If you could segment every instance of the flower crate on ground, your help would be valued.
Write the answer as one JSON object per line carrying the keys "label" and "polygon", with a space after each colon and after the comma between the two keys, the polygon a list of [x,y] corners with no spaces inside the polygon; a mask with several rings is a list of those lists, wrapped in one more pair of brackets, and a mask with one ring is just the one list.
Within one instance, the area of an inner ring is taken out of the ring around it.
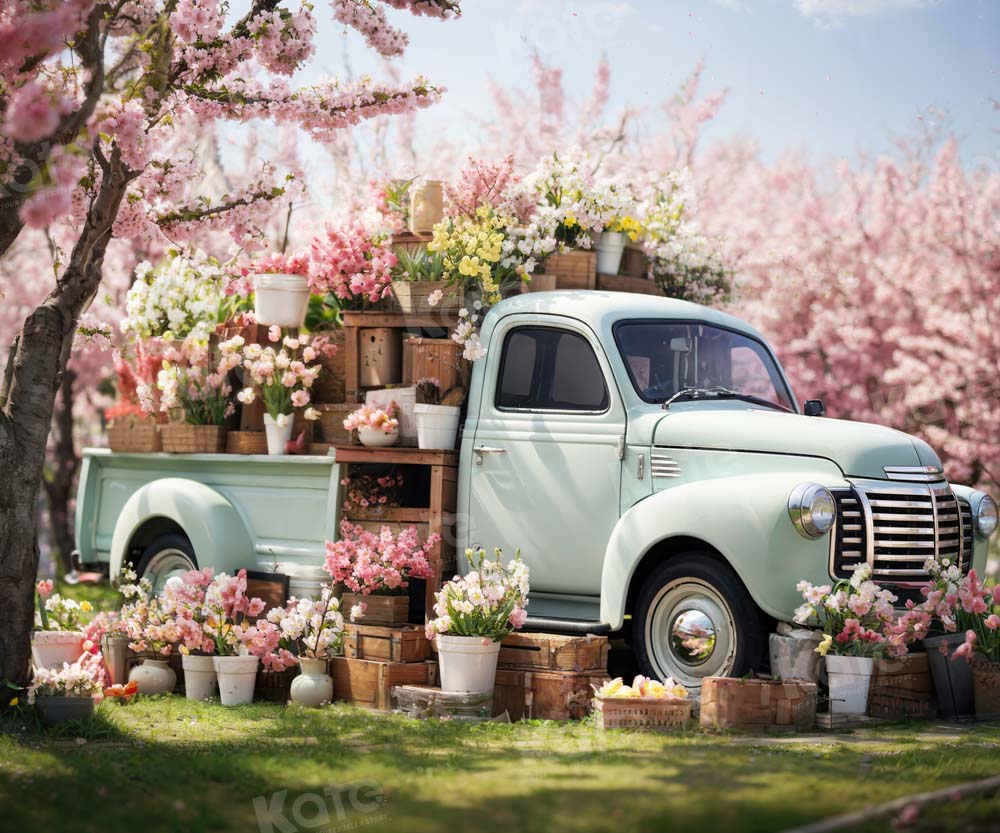
{"label": "flower crate on ground", "polygon": [[538,671],[497,668],[494,695],[494,714],[501,714],[507,710],[511,720],[526,718],[558,720],[581,719],[592,710],[593,691],[608,681],[607,673],[600,671]]}
{"label": "flower crate on ground", "polygon": [[597,714],[597,725],[603,729],[633,729],[647,731],[660,731],[684,727],[690,721],[692,704],[690,699],[680,699],[645,697],[628,697],[612,698],[594,698],[594,708]]}
{"label": "flower crate on ground", "polygon": [[334,657],[331,661],[331,672],[334,682],[334,699],[367,708],[387,711],[392,708],[391,694],[393,687],[405,685],[427,685],[433,680],[433,665],[425,662],[411,663],[381,662],[341,657]]}
{"label": "flower crate on ground", "polygon": [[444,692],[438,687],[405,685],[395,687],[392,692],[396,709],[413,718],[422,719],[430,717],[441,717],[472,722],[482,722],[490,719],[493,713],[493,692]]}
{"label": "flower crate on ground", "polygon": [[817,687],[814,683],[802,681],[786,681],[709,677],[704,680],[701,695],[700,722],[703,727],[720,728],[759,728],[771,726],[782,726],[804,729],[810,728],[815,723]]}
{"label": "flower crate on ground", "polygon": [[349,624],[346,629],[344,649],[345,656],[349,658],[393,662],[419,662],[429,659],[431,652],[431,643],[426,637],[422,627],[409,625],[397,628],[360,624]]}
{"label": "flower crate on ground", "polygon": [[498,667],[566,671],[578,671],[592,670],[606,672],[609,646],[607,637],[594,635],[572,636],[554,634],[513,632],[503,640],[498,660]]}

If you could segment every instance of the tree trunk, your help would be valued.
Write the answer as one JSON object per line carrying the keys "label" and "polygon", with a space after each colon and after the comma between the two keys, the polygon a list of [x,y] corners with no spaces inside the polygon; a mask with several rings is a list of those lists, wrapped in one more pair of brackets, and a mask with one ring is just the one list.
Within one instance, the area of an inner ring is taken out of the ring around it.
{"label": "tree trunk", "polygon": [[[103,259],[113,223],[130,179],[137,175],[124,168],[117,148],[113,148],[109,160],[97,153],[104,174],[67,265],[54,290],[26,319],[17,338],[12,370],[7,374],[0,392],[0,582],[0,679],[22,686],[28,682],[34,595],[33,590],[38,568],[38,550],[35,506],[43,474],[48,436],[51,428],[55,401],[67,363],[78,318],[99,290]],[[0,691],[0,707],[17,693],[5,686]]]}
{"label": "tree trunk", "polygon": [[72,568],[71,554],[75,548],[73,520],[69,509],[80,461],[75,449],[73,431],[73,389],[77,374],[68,369],[63,373],[55,405],[55,412],[52,426],[53,436],[52,452],[49,456],[51,467],[49,474],[43,481],[47,499],[49,524],[59,566],[61,573],[69,572]]}

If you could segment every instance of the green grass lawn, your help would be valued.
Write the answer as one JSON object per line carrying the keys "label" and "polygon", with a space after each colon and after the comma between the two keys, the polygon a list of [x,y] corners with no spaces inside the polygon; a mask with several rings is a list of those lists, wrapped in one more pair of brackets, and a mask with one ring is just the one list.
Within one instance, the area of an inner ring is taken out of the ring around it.
{"label": "green grass lawn", "polygon": [[[391,830],[400,833],[443,831],[771,831],[912,793],[1000,773],[1000,725],[968,727],[931,723],[881,727],[844,735],[777,736],[688,732],[666,735],[600,731],[588,723],[467,724],[378,715],[339,705],[316,711],[266,704],[231,709],[162,695],[123,706],[103,703],[93,721],[56,732],[40,730],[27,709],[0,722],[0,799],[6,830],[152,831]],[[998,813],[1000,802],[980,799],[936,809],[916,829],[982,830]],[[254,797],[284,811],[288,826],[258,827]],[[333,798],[321,799],[328,819],[316,815],[323,791],[341,789],[342,817]],[[891,830],[886,821],[865,829]]]}

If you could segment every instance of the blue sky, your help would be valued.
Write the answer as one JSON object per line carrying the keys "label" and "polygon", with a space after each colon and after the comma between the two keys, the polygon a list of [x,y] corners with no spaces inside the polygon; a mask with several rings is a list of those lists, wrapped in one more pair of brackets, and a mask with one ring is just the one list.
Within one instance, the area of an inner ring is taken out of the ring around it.
{"label": "blue sky", "polygon": [[[1000,0],[465,0],[460,21],[441,22],[388,11],[411,35],[412,43],[400,65],[404,78],[421,72],[449,89],[445,102],[419,116],[419,130],[426,136],[444,130],[458,141],[475,140],[475,119],[487,113],[486,83],[490,76],[504,85],[530,86],[531,72],[528,57],[532,48],[564,69],[564,81],[572,98],[586,96],[600,52],[608,53],[612,69],[612,111],[627,104],[651,109],[677,88],[700,58],[706,59],[703,90],[730,89],[729,97],[709,135],[751,134],[769,159],[787,148],[805,148],[815,159],[889,150],[892,136],[912,134],[919,126],[918,115],[929,105],[948,111],[952,129],[962,138],[965,161],[1000,168],[1000,113],[990,101],[1000,98]],[[314,72],[342,75],[346,53],[353,71],[380,74],[378,62],[353,33],[345,37],[322,1],[315,4],[320,30]]]}

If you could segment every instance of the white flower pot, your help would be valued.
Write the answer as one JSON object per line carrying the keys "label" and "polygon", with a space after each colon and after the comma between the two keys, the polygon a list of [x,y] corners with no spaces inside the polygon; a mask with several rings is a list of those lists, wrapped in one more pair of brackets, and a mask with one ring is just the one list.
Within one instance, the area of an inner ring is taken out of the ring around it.
{"label": "white flower pot", "polygon": [[172,692],[177,682],[176,674],[166,660],[159,660],[145,659],[143,663],[133,668],[129,675],[129,682],[136,682],[138,686],[138,693],[145,695],[151,695]]}
{"label": "white flower pot", "polygon": [[327,672],[327,660],[301,657],[299,661],[300,665],[300,674],[292,680],[290,688],[290,699],[297,704],[314,708],[331,703],[333,696],[333,679]]}
{"label": "white flower pot", "polygon": [[601,274],[616,275],[619,270],[627,236],[621,232],[610,232],[604,231],[598,237],[596,248],[596,271]]}
{"label": "white flower pot", "polygon": [[280,425],[270,414],[264,414],[264,423],[269,455],[285,455],[286,444],[290,441],[294,425],[294,415],[285,415],[286,421],[284,425]]}
{"label": "white flower pot", "polygon": [[204,701],[213,699],[218,693],[218,680],[213,656],[197,655],[183,655],[182,660],[182,666],[184,671],[185,691],[186,699],[194,701]]}
{"label": "white flower pot", "polygon": [[83,633],[79,631],[37,631],[32,634],[31,648],[33,661],[36,668],[61,668],[64,663],[75,663],[84,651],[82,645],[84,637]]}
{"label": "white flower pot", "polygon": [[441,689],[447,692],[493,692],[497,663],[501,643],[486,637],[473,637],[439,634],[436,638]]}
{"label": "white flower pot", "polygon": [[460,407],[422,404],[416,404],[413,409],[417,429],[418,445],[420,449],[440,449],[451,450],[455,448],[461,410]]}
{"label": "white flower pot", "polygon": [[396,444],[399,438],[398,430],[390,433],[387,433],[380,429],[367,426],[362,426],[358,428],[359,438],[362,444],[369,447],[388,447]]}
{"label": "white flower pot", "polygon": [[215,656],[213,660],[218,679],[219,693],[222,704],[226,706],[234,706],[252,703],[259,661],[257,656]]}
{"label": "white flower pot", "polygon": [[308,280],[304,276],[284,274],[260,274],[254,278],[255,300],[255,319],[258,324],[286,327],[299,327],[303,325],[310,295]]}
{"label": "white flower pot", "polygon": [[869,657],[855,657],[826,655],[831,714],[864,715],[867,709],[869,688],[874,669],[874,660]]}

